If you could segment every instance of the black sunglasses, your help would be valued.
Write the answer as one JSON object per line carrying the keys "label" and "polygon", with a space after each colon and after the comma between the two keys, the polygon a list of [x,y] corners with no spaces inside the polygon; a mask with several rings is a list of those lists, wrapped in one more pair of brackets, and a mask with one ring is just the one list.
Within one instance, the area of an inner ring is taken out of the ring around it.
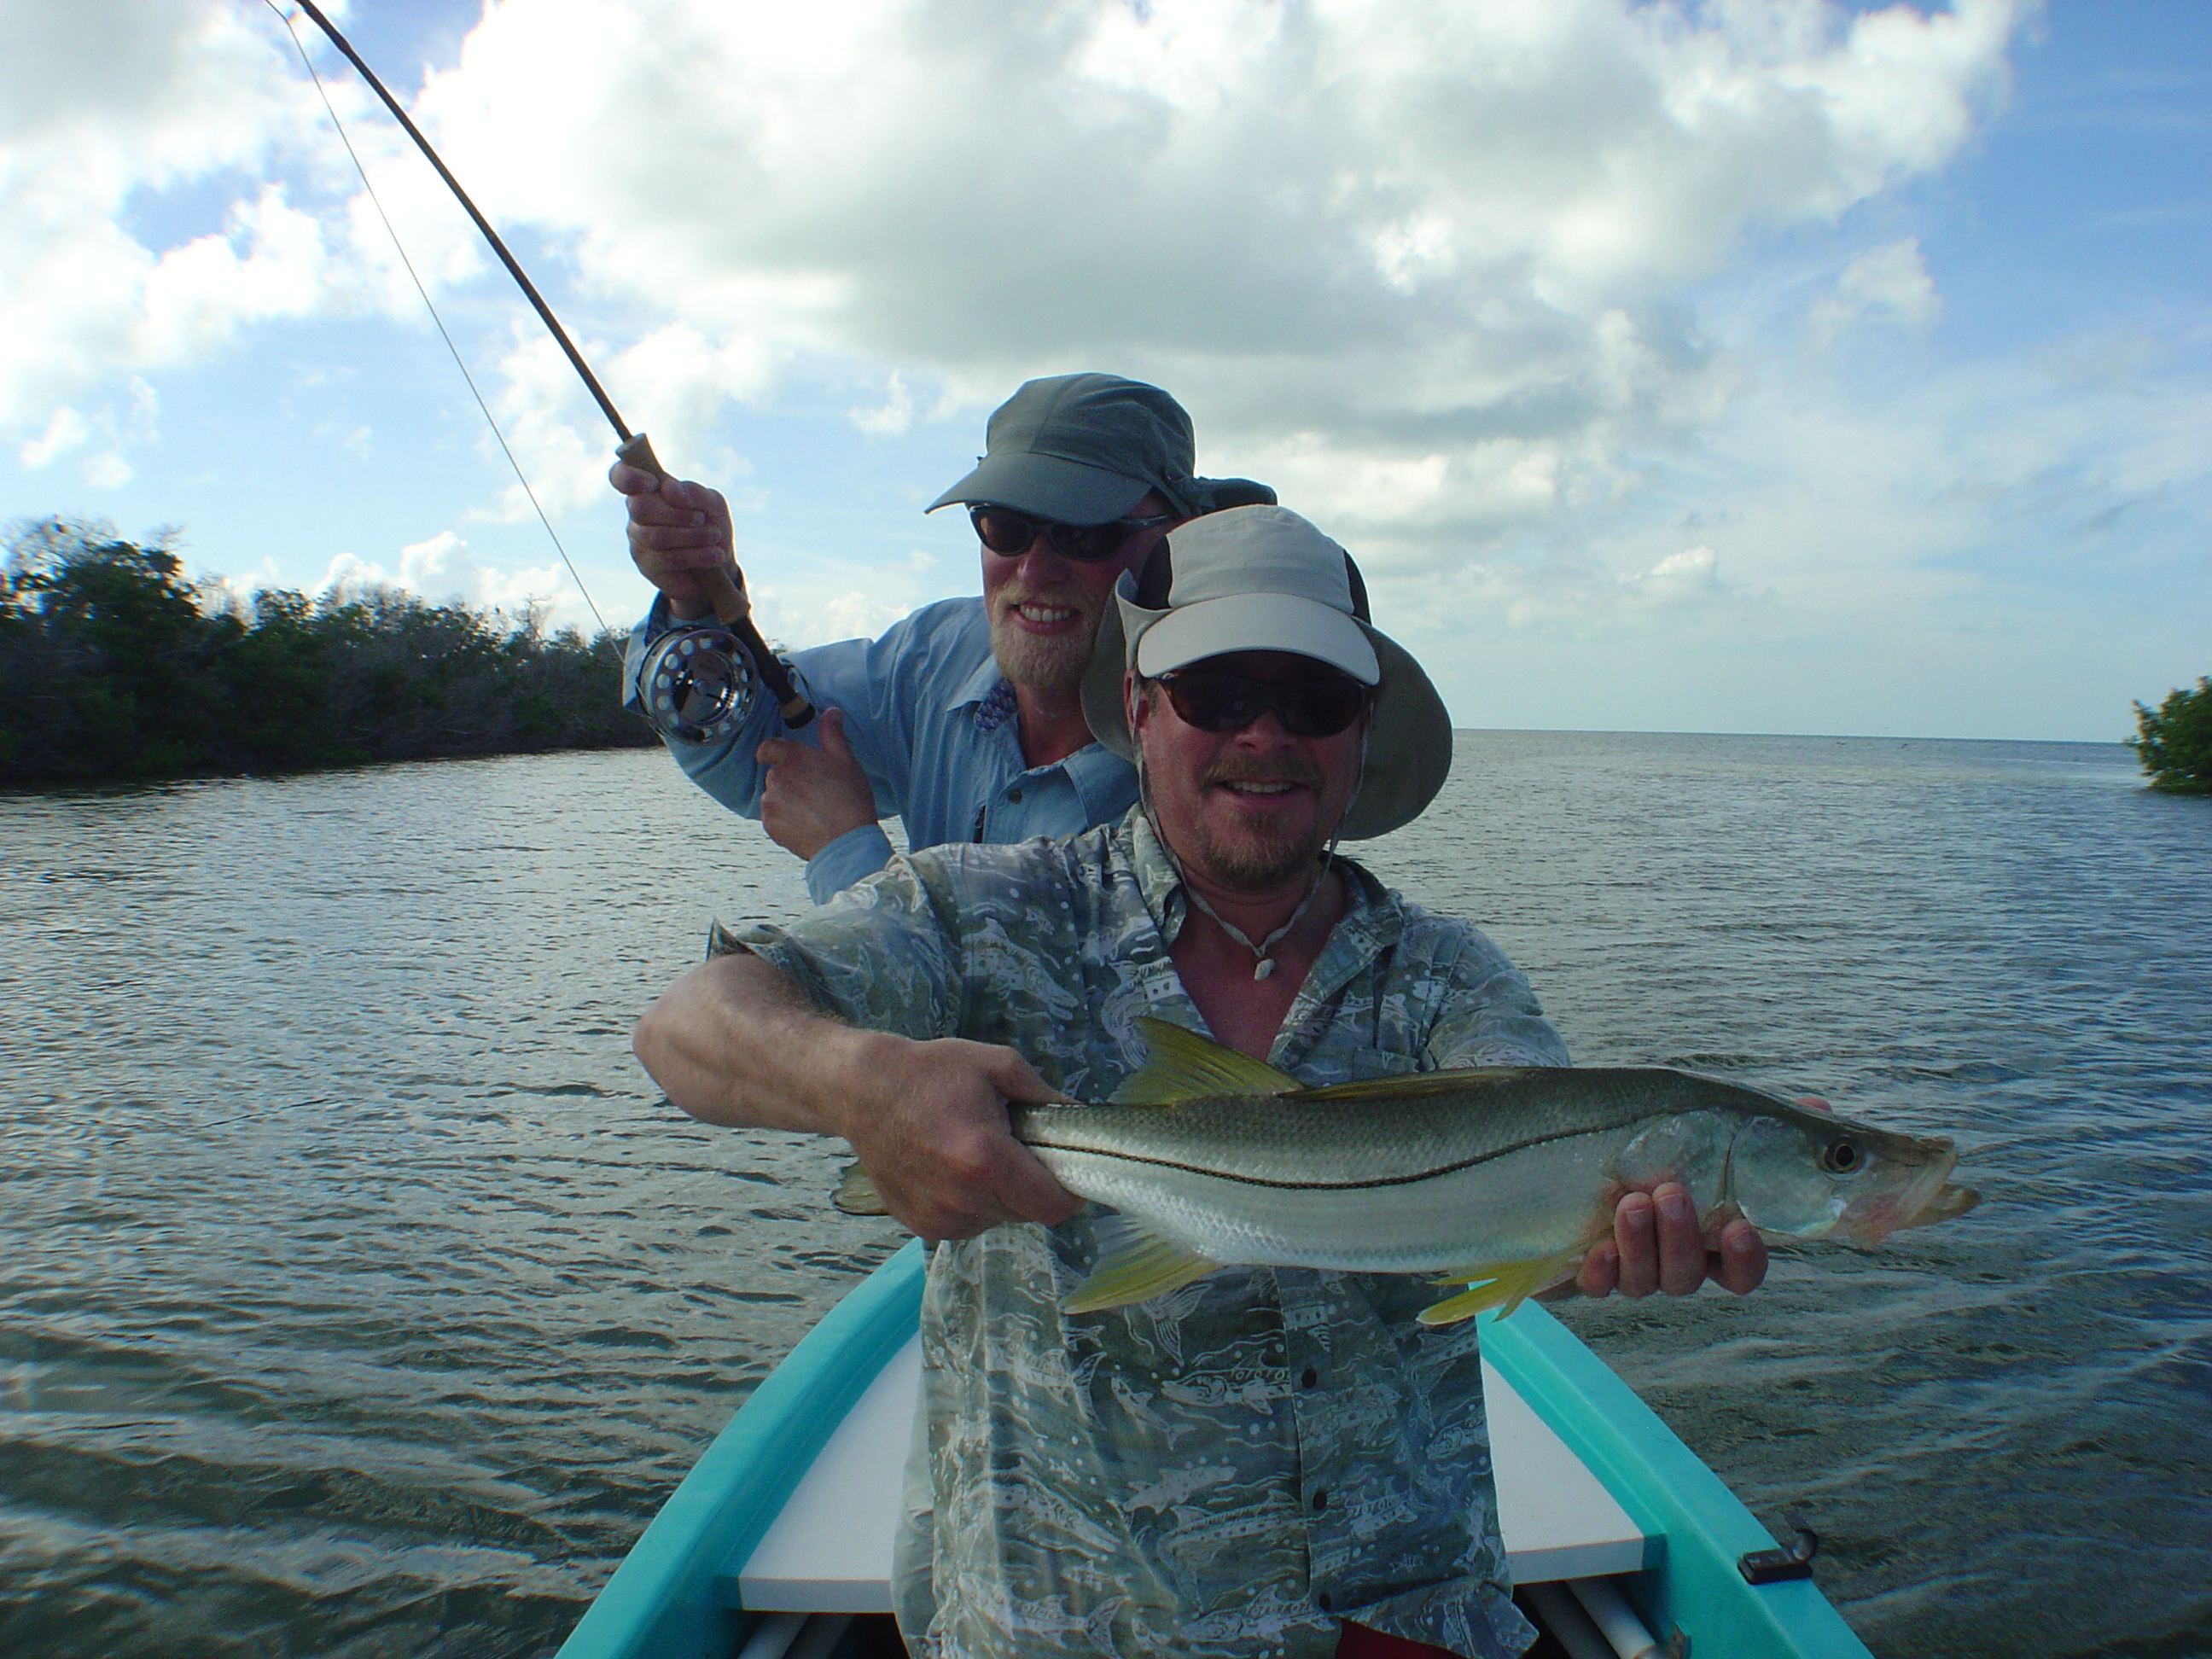
{"label": "black sunglasses", "polygon": [[1009,507],[988,503],[970,506],[970,520],[982,545],[993,553],[1011,557],[1024,553],[1042,531],[1055,551],[1071,560],[1082,562],[1101,562],[1117,556],[1130,538],[1143,530],[1174,522],[1176,514],[1164,514],[1117,519],[1097,525],[1073,525],[1043,519]]}
{"label": "black sunglasses", "polygon": [[1152,677],[1165,690],[1178,718],[1194,728],[1216,734],[1241,731],[1272,710],[1287,734],[1303,738],[1327,738],[1343,732],[1358,719],[1368,702],[1371,689],[1346,676],[1334,675],[1284,683],[1261,682],[1227,672],[1201,669],[1173,671]]}

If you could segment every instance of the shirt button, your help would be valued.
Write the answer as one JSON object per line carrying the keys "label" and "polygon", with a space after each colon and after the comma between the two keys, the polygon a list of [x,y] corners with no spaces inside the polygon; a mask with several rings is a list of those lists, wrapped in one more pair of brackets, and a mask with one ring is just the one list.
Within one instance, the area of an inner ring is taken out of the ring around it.
{"label": "shirt button", "polygon": [[1326,1510],[1328,1501],[1328,1493],[1325,1488],[1316,1488],[1311,1498],[1311,1507],[1314,1512],[1319,1513]]}
{"label": "shirt button", "polygon": [[1018,787],[1012,787],[1007,792],[1007,799],[1012,803],[1019,803],[1023,799],[1023,791]]}
{"label": "shirt button", "polygon": [[1300,1379],[1301,1387],[1309,1390],[1316,1388],[1318,1381],[1318,1373],[1315,1368],[1309,1366],[1302,1372]]}

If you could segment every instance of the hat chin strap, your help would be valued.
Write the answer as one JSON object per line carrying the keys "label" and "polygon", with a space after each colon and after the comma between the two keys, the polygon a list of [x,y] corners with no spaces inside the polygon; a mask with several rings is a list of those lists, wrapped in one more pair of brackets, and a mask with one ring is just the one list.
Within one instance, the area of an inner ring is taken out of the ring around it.
{"label": "hat chin strap", "polygon": [[[1371,732],[1371,719],[1363,720],[1358,765],[1353,788],[1346,799],[1345,815],[1348,815],[1358,800],[1364,785],[1369,758],[1369,748]],[[1333,836],[1329,846],[1332,857],[1340,836]],[[1343,818],[1340,815],[1339,821],[1340,832]]]}
{"label": "hat chin strap", "polygon": [[[1308,889],[1285,923],[1255,943],[1245,932],[1223,917],[1196,889],[1176,850],[1164,833],[1155,812],[1142,748],[1137,732],[1133,696],[1125,693],[1125,717],[1129,729],[1140,805],[1157,842],[1176,869],[1185,896],[1234,940],[1253,953],[1256,962],[1252,976],[1255,982],[1269,979],[1276,967],[1274,949],[1300,921],[1317,895],[1322,879],[1336,859],[1340,836],[1333,834],[1318,863]],[[1359,772],[1352,795],[1356,798],[1359,781],[1364,781],[1367,740],[1363,732]]]}

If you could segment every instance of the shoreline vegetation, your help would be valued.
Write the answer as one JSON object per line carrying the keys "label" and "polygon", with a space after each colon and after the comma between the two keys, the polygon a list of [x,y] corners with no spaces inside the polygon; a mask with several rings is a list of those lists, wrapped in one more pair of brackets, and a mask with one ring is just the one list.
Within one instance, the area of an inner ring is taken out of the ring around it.
{"label": "shoreline vegetation", "polygon": [[2153,789],[2171,793],[2212,794],[2212,678],[2200,678],[2195,688],[2172,690],[2154,710],[2140,702],[2135,703],[2138,735],[2124,741],[2135,750]]}
{"label": "shoreline vegetation", "polygon": [[[185,580],[172,529],[134,543],[101,520],[52,516],[9,526],[0,588],[0,788],[322,769],[415,760],[657,744],[649,723],[620,706],[618,685],[623,635],[610,629],[588,641],[573,627],[548,632],[538,606],[515,617],[377,585],[349,584],[312,598],[296,590],[265,587],[244,599],[221,580]],[[2137,735],[2125,739],[2156,792],[2212,796],[2212,676],[2168,693],[2156,708],[2136,702]]]}
{"label": "shoreline vegetation", "polygon": [[650,725],[618,705],[622,636],[611,629],[587,641],[573,628],[547,632],[535,606],[518,618],[375,586],[349,586],[312,598],[292,589],[263,588],[244,601],[222,584],[185,580],[172,531],[133,543],[100,521],[51,517],[10,526],[0,599],[0,787],[313,769],[436,757],[656,744]]}

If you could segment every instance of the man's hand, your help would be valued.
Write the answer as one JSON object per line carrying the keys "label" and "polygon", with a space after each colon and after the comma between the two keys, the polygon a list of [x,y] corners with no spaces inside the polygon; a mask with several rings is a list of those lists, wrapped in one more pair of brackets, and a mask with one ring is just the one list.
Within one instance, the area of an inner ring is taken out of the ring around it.
{"label": "man's hand", "polygon": [[1754,1226],[1741,1218],[1728,1222],[1710,1238],[1699,1230],[1696,1211],[1686,1189],[1680,1183],[1664,1182],[1650,1193],[1625,1194],[1616,1207],[1613,1236],[1590,1248],[1576,1278],[1557,1293],[1601,1297],[1616,1291],[1634,1300],[1658,1291],[1674,1297],[1693,1294],[1708,1278],[1736,1295],[1758,1288],[1767,1270],[1767,1251]]}
{"label": "man's hand", "polygon": [[1024,1059],[1010,1048],[957,1039],[902,1044],[902,1063],[887,1067],[876,1100],[843,1113],[840,1127],[892,1213],[917,1235],[928,1239],[965,1238],[1010,1220],[1055,1224],[1074,1214],[1082,1206],[1010,1132],[1008,1102],[1044,1102],[1060,1098]]}
{"label": "man's hand", "polygon": [[924,1238],[965,1237],[1009,1220],[1057,1224],[1082,1206],[1011,1133],[1006,1103],[1060,1099],[1028,1062],[1009,1048],[955,1039],[920,1042],[849,1025],[814,1011],[789,979],[757,957],[739,953],[715,957],[690,969],[644,1012],[633,1036],[634,1052],[678,1106],[704,1122],[841,1136],[851,1144],[892,1214]]}
{"label": "man's hand", "polygon": [[714,607],[697,573],[720,567],[734,574],[733,536],[726,502],[720,492],[693,482],[657,478],[653,474],[617,461],[609,471],[609,483],[627,498],[629,550],[640,572],[667,597],[672,616],[687,620],[711,614]]}
{"label": "man's hand", "polygon": [[825,845],[852,829],[878,821],[878,815],[869,781],[853,755],[842,729],[842,710],[825,707],[820,714],[820,748],[789,737],[770,738],[757,744],[755,759],[769,768],[760,797],[761,823],[774,841],[801,859],[810,860]]}

